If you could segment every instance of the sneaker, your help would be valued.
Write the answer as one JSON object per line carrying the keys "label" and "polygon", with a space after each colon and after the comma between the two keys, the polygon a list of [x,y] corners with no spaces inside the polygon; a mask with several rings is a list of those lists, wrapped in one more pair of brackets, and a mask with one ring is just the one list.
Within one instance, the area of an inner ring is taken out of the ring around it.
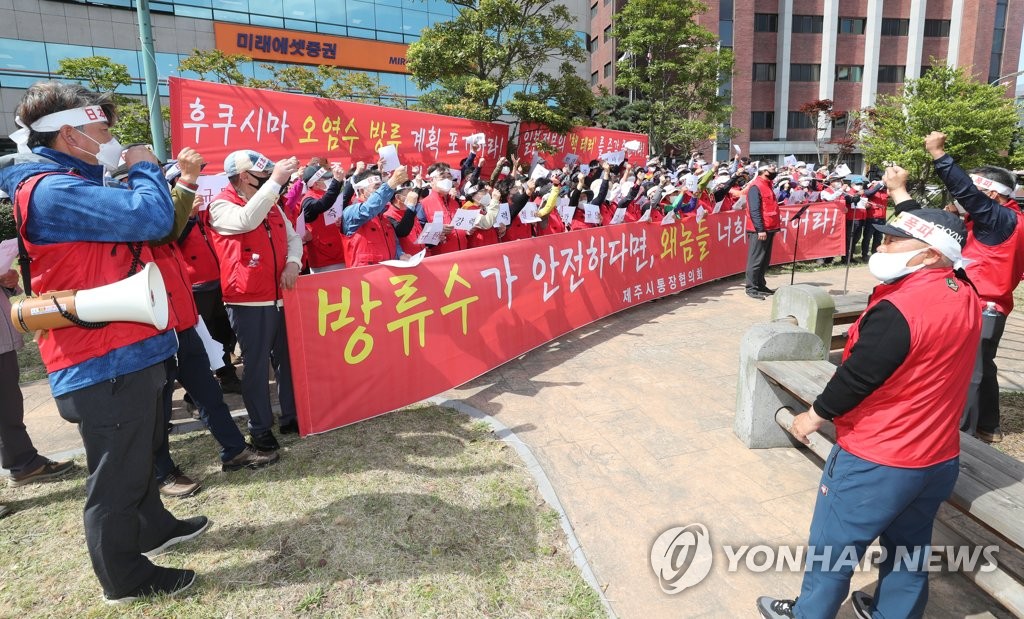
{"label": "sneaker", "polygon": [[757,607],[762,617],[766,619],[791,619],[795,617],[793,610],[797,600],[779,600],[766,596],[762,596],[757,599]]}
{"label": "sneaker", "polygon": [[979,429],[976,430],[975,435],[979,440],[989,444],[1002,442],[1005,437],[998,427],[990,432]]}
{"label": "sneaker", "polygon": [[238,470],[243,468],[256,469],[261,468],[276,463],[279,459],[279,453],[275,451],[264,451],[258,450],[251,446],[247,445],[241,452],[232,458],[222,463],[222,471],[226,472]]}
{"label": "sneaker", "polygon": [[8,506],[0,504],[0,518],[1,518],[7,515],[11,510]]}
{"label": "sneaker", "polygon": [[19,476],[11,476],[8,481],[9,487],[18,487],[38,482],[55,479],[63,476],[68,473],[75,467],[73,461],[55,462],[47,459],[46,463],[35,470]]}
{"label": "sneaker", "polygon": [[208,529],[211,523],[207,517],[203,516],[198,516],[178,521],[177,525],[171,533],[170,537],[160,545],[148,551],[141,553],[146,557],[151,559],[166,553],[173,547],[178,544],[194,539]]}
{"label": "sneaker", "polygon": [[774,294],[776,290],[766,287],[762,287],[764,288],[758,288],[757,291],[765,295],[770,295]]}
{"label": "sneaker", "polygon": [[196,579],[195,571],[189,570],[166,568],[157,566],[152,577],[135,589],[122,596],[116,597],[104,595],[105,601],[108,605],[115,605],[133,602],[141,598],[162,595],[173,596],[186,590],[192,586]]}
{"label": "sneaker", "polygon": [[765,300],[767,295],[762,292],[754,290],[747,290],[746,295],[751,298],[761,300]]}
{"label": "sneaker", "polygon": [[250,434],[250,442],[253,447],[260,451],[275,451],[281,448],[271,430],[268,430],[259,434]]}
{"label": "sneaker", "polygon": [[159,482],[159,491],[161,495],[169,497],[180,498],[184,498],[192,495],[201,488],[201,483],[193,480],[184,474],[179,470],[175,469],[161,482]]}
{"label": "sneaker", "polygon": [[872,597],[861,591],[854,591],[851,596],[851,600],[854,612],[859,619],[872,619],[874,602]]}
{"label": "sneaker", "polygon": [[282,435],[289,434],[297,434],[299,430],[297,419],[294,419],[289,422],[279,424],[279,431]]}

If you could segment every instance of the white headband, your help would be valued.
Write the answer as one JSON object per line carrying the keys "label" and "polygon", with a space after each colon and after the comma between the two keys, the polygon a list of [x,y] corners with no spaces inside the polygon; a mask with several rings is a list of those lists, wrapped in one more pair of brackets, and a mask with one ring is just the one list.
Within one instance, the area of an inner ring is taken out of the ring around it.
{"label": "white headband", "polygon": [[16,124],[22,128],[8,135],[18,146],[18,151],[24,153],[31,152],[27,145],[30,135],[30,131],[41,132],[50,132],[59,130],[62,126],[69,125],[75,127],[97,122],[110,123],[101,106],[85,106],[61,111],[46,115],[38,119],[29,126],[24,124],[20,117],[16,117]]}
{"label": "white headband", "polygon": [[953,262],[953,269],[964,268],[970,261],[963,258],[960,243],[946,227],[927,221],[909,212],[903,212],[887,225],[902,231],[915,239],[926,243],[941,253]]}
{"label": "white headband", "polygon": [[365,189],[369,187],[375,180],[379,182],[381,181],[380,176],[372,175],[353,185],[354,189],[359,190]]}
{"label": "white headband", "polygon": [[320,180],[330,172],[326,169],[322,168],[315,172],[310,179],[309,186],[312,186]]}
{"label": "white headband", "polygon": [[1013,189],[1001,183],[972,173],[970,176],[975,185],[979,188],[985,191],[996,191],[999,195],[1008,196],[1013,193]]}

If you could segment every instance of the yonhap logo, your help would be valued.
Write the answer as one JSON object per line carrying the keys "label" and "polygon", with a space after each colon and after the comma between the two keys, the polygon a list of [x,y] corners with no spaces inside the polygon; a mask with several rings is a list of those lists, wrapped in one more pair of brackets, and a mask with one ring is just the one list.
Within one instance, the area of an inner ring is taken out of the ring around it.
{"label": "yonhap logo", "polygon": [[674,527],[662,533],[653,543],[650,556],[652,568],[657,576],[662,591],[668,594],[677,594],[702,582],[712,568],[713,554],[707,529],[703,524],[695,523],[682,527]]}

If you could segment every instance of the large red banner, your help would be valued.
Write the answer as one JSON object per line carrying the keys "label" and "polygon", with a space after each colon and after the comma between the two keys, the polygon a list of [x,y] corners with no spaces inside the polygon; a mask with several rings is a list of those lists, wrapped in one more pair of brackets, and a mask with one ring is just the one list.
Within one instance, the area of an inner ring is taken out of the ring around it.
{"label": "large red banner", "polygon": [[467,137],[483,133],[486,140],[483,151],[486,170],[492,169],[497,158],[506,155],[508,144],[508,125],[478,121],[372,105],[325,99],[309,96],[170,77],[169,82],[173,152],[187,146],[198,150],[208,162],[207,172],[221,172],[226,155],[238,149],[253,149],[275,160],[295,155],[303,162],[314,156],[345,163],[360,161],[375,162],[379,159],[377,151],[382,146],[395,145],[402,164],[426,166],[438,160],[455,165],[470,152]]}
{"label": "large red banner", "polygon": [[[285,309],[300,428],[303,435],[322,432],[394,410],[457,386],[559,336],[620,310],[743,271],[746,263],[745,212],[714,213],[699,223],[693,217],[665,226],[654,223],[627,223],[519,241],[431,257],[412,268],[377,265],[300,277],[295,289],[285,295]],[[845,219],[834,202],[813,205],[799,222],[787,220],[797,209],[788,207],[785,231],[777,236],[772,263],[788,262],[793,256],[793,243],[798,239],[798,260],[842,255]]]}
{"label": "large red banner", "polygon": [[[539,155],[550,163],[550,167],[560,168],[565,165],[567,156],[574,156],[579,163],[588,164],[603,154],[626,150],[626,155],[635,160],[643,159],[642,163],[646,163],[649,139],[648,135],[593,127],[577,127],[564,134],[559,134],[540,124],[534,123],[524,123],[521,127],[518,142],[518,154],[521,160],[529,165],[535,155]],[[545,143],[557,150],[553,155],[538,151],[538,143]],[[639,148],[630,149],[625,144],[639,142]]]}

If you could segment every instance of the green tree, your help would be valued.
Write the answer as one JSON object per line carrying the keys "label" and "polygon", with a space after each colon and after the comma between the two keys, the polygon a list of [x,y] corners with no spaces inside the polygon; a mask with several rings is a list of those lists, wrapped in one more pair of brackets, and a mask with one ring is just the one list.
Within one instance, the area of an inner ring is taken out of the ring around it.
{"label": "green tree", "polygon": [[[67,79],[78,81],[91,90],[99,92],[111,92],[120,87],[133,85],[133,81],[126,65],[116,62],[105,56],[92,56],[83,58],[66,58],[59,61],[58,74]],[[148,105],[142,99],[121,94],[114,92],[114,98],[117,108],[118,120],[111,131],[121,144],[152,143]],[[167,121],[169,117],[169,109],[165,106],[161,106],[161,111],[165,124],[165,135],[169,135],[167,131]],[[164,150],[170,149],[168,140]]]}
{"label": "green tree", "polygon": [[[420,40],[409,46],[407,66],[419,88],[426,90],[416,107],[429,111],[491,122],[506,112],[516,114],[521,121],[540,121],[557,131],[566,131],[586,118],[592,109],[593,96],[585,80],[576,74],[572,62],[582,62],[588,57],[573,28],[573,19],[567,8],[556,0],[447,0],[461,11],[455,19],[428,27],[422,31]],[[558,75],[551,75],[543,69],[554,62],[560,62]],[[511,87],[519,90],[502,106],[502,97]]]}
{"label": "green tree", "polygon": [[645,133],[647,128],[640,126],[643,120],[641,112],[646,106],[639,102],[630,102],[628,98],[608,91],[605,87],[600,86],[590,118],[594,126],[616,130]]}
{"label": "green tree", "polygon": [[908,170],[913,192],[922,195],[926,184],[935,182],[931,158],[923,148],[924,137],[932,131],[941,131],[948,135],[947,150],[962,167],[969,168],[985,164],[1007,165],[1007,155],[1019,118],[1013,101],[1005,97],[1003,87],[974,82],[960,69],[949,68],[933,58],[933,68],[919,79],[907,81],[902,95],[880,95],[875,107],[861,112],[859,118],[862,128],[858,144],[868,162],[880,166],[887,162],[895,162]]}
{"label": "green tree", "polygon": [[252,79],[245,76],[239,66],[242,63],[252,61],[249,57],[239,54],[227,54],[219,50],[203,50],[193,49],[192,53],[179,63],[179,71],[197,73],[203,81],[214,81],[225,84],[250,86]]}
{"label": "green tree", "polygon": [[388,105],[405,104],[394,92],[381,84],[379,79],[362,72],[347,71],[334,66],[320,65],[315,68],[299,65],[292,65],[285,67],[275,67],[266,63],[265,68],[274,71],[275,90],[289,90],[329,99]]}
{"label": "green tree", "polygon": [[716,35],[696,23],[695,17],[708,9],[698,0],[629,0],[615,18],[612,34],[622,55],[617,64],[617,85],[644,103],[637,106],[642,128],[632,129],[648,132],[653,153],[689,152],[715,135],[734,131],[722,127],[731,114],[727,96],[719,95],[720,87],[730,79],[733,62],[732,50],[719,48]]}

